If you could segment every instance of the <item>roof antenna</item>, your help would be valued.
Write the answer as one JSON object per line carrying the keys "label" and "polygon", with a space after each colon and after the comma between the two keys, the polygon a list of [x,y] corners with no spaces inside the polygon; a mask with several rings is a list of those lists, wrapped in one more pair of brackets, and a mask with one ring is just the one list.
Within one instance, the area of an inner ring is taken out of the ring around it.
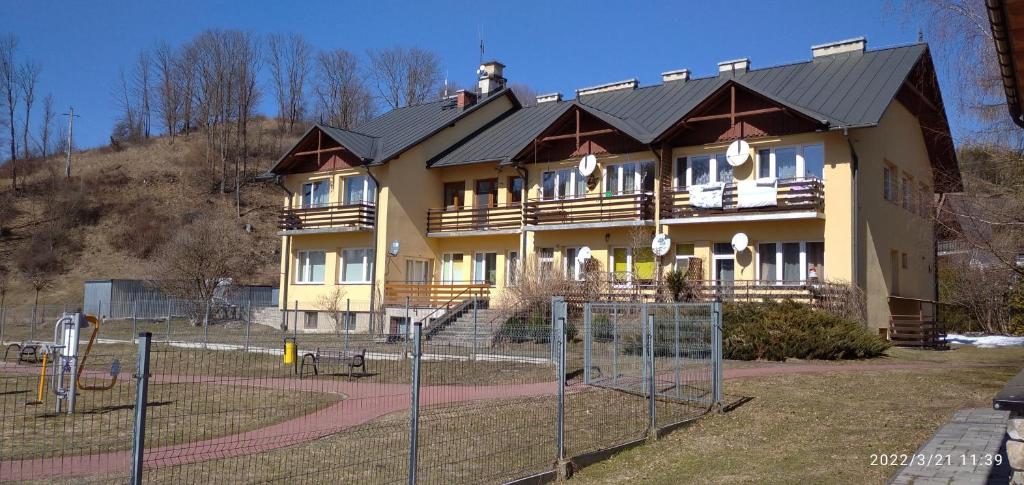
{"label": "roof antenna", "polygon": [[[478,24],[479,53],[479,57],[478,70],[477,74],[479,78],[484,75],[483,66],[485,48],[484,47],[484,41],[482,35],[482,24]],[[482,94],[479,81],[477,84],[477,93]]]}
{"label": "roof antenna", "polygon": [[448,71],[446,70],[443,88],[443,98],[446,99],[449,95],[449,94]]}

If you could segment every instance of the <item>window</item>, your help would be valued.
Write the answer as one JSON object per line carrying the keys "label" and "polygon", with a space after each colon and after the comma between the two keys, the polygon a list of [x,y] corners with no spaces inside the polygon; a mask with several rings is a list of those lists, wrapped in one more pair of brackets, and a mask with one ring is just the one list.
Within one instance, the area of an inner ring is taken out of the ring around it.
{"label": "window", "polygon": [[567,278],[574,280],[578,280],[582,279],[583,273],[583,266],[578,259],[579,248],[565,248],[563,254],[563,259],[564,271]]}
{"label": "window", "polygon": [[343,179],[344,185],[344,204],[355,204],[367,202],[371,203],[375,201],[376,189],[371,178],[365,176],[352,176]]}
{"label": "window", "polygon": [[304,329],[317,329],[318,319],[318,312],[312,311],[304,312]]}
{"label": "window", "polygon": [[648,248],[640,248],[635,251],[631,248],[618,247],[612,249],[611,264],[612,272],[614,280],[625,282],[631,282],[635,280],[652,280],[655,275],[655,268],[653,252]]}
{"label": "window", "polygon": [[902,253],[901,258],[901,268],[904,269],[909,269],[909,258],[907,253]]}
{"label": "window", "polygon": [[896,201],[896,188],[895,186],[896,182],[894,176],[894,168],[886,164],[883,168],[883,196],[885,200],[892,201]]}
{"label": "window", "polygon": [[655,165],[652,161],[626,163],[608,166],[605,171],[605,192],[607,196],[618,194],[630,194],[639,192],[654,193]]}
{"label": "window", "polygon": [[816,242],[768,242],[758,244],[757,265],[759,281],[787,284],[801,283],[810,279],[824,279],[824,242]]}
{"label": "window", "polygon": [[518,251],[508,251],[506,259],[506,280],[508,285],[515,285],[517,281],[520,270]]}
{"label": "window", "polygon": [[455,208],[461,206],[461,202],[463,199],[465,191],[465,182],[449,182],[444,184],[444,206],[447,208]]}
{"label": "window", "polygon": [[497,179],[486,179],[482,180],[477,180],[475,184],[475,207],[495,207],[497,203],[498,188],[497,186],[498,182]]}
{"label": "window", "polygon": [[345,283],[368,283],[371,279],[373,260],[373,250],[366,248],[361,248],[357,249],[346,249],[342,250],[340,263],[341,269],[340,282]]}
{"label": "window", "polygon": [[452,283],[465,281],[463,274],[463,259],[464,257],[462,253],[444,253],[442,256],[442,283]]}
{"label": "window", "polygon": [[553,271],[554,255],[554,248],[540,248],[538,252],[538,261],[541,272],[541,277]]}
{"label": "window", "polygon": [[695,246],[691,243],[676,244],[675,255],[675,267],[677,271],[686,271],[689,266],[689,260],[694,257]]}
{"label": "window", "polygon": [[714,281],[717,283],[730,282],[734,281],[734,268],[735,262],[732,248],[730,243],[714,243],[712,256]]}
{"label": "window", "polygon": [[576,168],[571,169],[563,169],[555,171],[550,171],[542,173],[542,199],[549,200],[560,198],[579,197],[585,196],[587,192],[586,179]]}
{"label": "window", "polygon": [[508,178],[508,202],[511,204],[518,204],[522,202],[522,197],[524,185],[522,177],[517,176],[513,176]]}
{"label": "window", "polygon": [[339,312],[340,316],[341,329],[342,331],[351,332],[355,330],[356,322],[356,312],[349,312],[343,311]]}
{"label": "window", "polygon": [[430,263],[428,260],[414,259],[408,259],[406,262],[406,281],[412,283],[420,283],[424,284],[429,282],[431,274],[430,267]]}
{"label": "window", "polygon": [[777,251],[775,243],[763,243],[758,245],[759,268],[759,281],[766,282],[773,282],[777,281]]}
{"label": "window", "polygon": [[296,269],[296,283],[306,284],[324,283],[325,267],[325,251],[299,251],[297,256]]}
{"label": "window", "polygon": [[473,278],[475,283],[485,283],[489,285],[496,285],[496,253],[476,253],[474,260],[474,271]]}
{"label": "window", "polygon": [[301,207],[305,208],[326,206],[329,202],[329,181],[325,180],[313,182],[303,184],[301,196]]}
{"label": "window", "polygon": [[824,150],[821,144],[771,148],[758,150],[757,155],[757,172],[759,178],[775,177],[781,179],[806,178],[823,179],[824,165]]}
{"label": "window", "polygon": [[912,210],[911,197],[912,186],[910,178],[907,174],[904,174],[901,181],[901,204],[904,209],[908,210]]}
{"label": "window", "polygon": [[733,168],[727,161],[724,152],[719,154],[701,155],[679,158],[676,162],[676,176],[675,181],[676,187],[681,187],[693,185],[701,185],[716,182],[729,183],[733,181]]}

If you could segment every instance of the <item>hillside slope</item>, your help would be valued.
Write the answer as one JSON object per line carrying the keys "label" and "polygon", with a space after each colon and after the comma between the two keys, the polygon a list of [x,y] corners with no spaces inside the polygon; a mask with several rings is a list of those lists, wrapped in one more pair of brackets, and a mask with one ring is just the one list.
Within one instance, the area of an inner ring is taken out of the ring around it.
{"label": "hillside slope", "polygon": [[[7,167],[0,170],[0,203],[9,209],[0,213],[0,238],[0,267],[6,267],[11,275],[5,304],[31,303],[34,291],[21,261],[35,254],[62,260],[49,287],[40,293],[40,301],[53,304],[81,302],[84,280],[119,278],[159,278],[155,264],[161,248],[181,228],[201,218],[212,222],[217,229],[242,235],[245,243],[239,249],[256,265],[244,275],[245,283],[277,285],[280,246],[275,234],[275,212],[280,206],[283,194],[273,184],[251,181],[256,174],[266,171],[275,160],[298,137],[278,133],[273,123],[263,120],[250,127],[249,181],[241,191],[241,218],[236,215],[233,173],[235,168],[230,164],[227,193],[220,192],[220,162],[217,153],[208,153],[203,132],[173,138],[159,137],[146,141],[84,151],[73,154],[73,178],[70,184],[64,178],[64,157],[19,163],[19,173],[30,172],[13,192]],[[55,253],[45,253],[45,243],[55,238],[45,235],[47,227],[60,227],[60,236],[66,239]],[[54,226],[55,218],[65,222]]]}

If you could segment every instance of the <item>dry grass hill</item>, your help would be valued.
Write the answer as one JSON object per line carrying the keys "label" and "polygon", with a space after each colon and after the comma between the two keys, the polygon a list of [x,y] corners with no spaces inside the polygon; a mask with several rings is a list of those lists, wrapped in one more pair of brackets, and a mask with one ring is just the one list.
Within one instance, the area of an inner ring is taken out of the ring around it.
{"label": "dry grass hill", "polygon": [[11,190],[9,167],[0,167],[0,272],[7,270],[6,304],[30,303],[34,295],[33,279],[49,280],[40,292],[41,303],[81,302],[84,280],[116,278],[159,278],[157,262],[163,246],[179,231],[200,220],[240,242],[238,251],[255,264],[242,277],[249,283],[276,284],[279,258],[279,240],[275,236],[275,210],[280,206],[282,193],[272,184],[253,181],[254,176],[265,171],[298,136],[280,133],[272,121],[259,120],[250,129],[249,177],[241,192],[241,218],[236,213],[233,175],[234,167],[230,164],[227,193],[220,193],[220,160],[217,153],[208,153],[205,134],[197,132],[171,139],[164,137],[77,152],[73,156],[73,178],[69,181],[64,178],[64,156],[19,162],[19,189]]}

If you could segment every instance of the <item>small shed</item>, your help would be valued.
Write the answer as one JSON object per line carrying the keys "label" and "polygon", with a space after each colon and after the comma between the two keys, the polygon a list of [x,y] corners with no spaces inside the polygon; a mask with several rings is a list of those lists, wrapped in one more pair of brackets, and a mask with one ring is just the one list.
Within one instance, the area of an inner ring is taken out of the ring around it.
{"label": "small shed", "polygon": [[[187,307],[181,300],[168,296],[150,282],[140,280],[118,279],[90,280],[85,282],[83,308],[86,313],[101,316],[108,319],[119,319],[130,318],[134,315],[142,319],[158,319],[170,316],[183,316]],[[277,288],[269,286],[251,285],[235,285],[224,291],[218,291],[218,297],[222,298],[233,305],[257,307],[277,307]]]}

